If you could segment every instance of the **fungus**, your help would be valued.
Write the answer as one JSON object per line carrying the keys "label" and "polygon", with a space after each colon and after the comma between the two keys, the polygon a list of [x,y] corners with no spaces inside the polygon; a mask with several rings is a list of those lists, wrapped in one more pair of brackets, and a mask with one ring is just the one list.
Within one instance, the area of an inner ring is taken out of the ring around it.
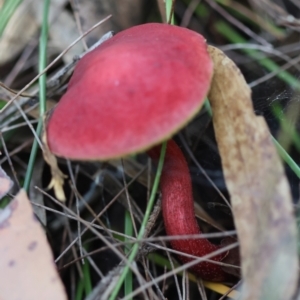
{"label": "fungus", "polygon": [[169,138],[182,127],[198,112],[202,105],[209,88],[212,75],[213,65],[207,52],[204,37],[190,30],[165,24],[146,24],[130,28],[117,34],[83,57],[79,62],[69,83],[67,91],[60,101],[50,119],[47,128],[48,144],[51,151],[55,155],[72,159],[85,160],[105,160],[143,151]]}
{"label": "fungus", "polygon": [[[150,148],[169,138],[187,123],[199,111],[208,92],[213,70],[213,64],[207,52],[207,48],[204,38],[195,32],[187,29],[165,24],[145,24],[128,29],[116,35],[83,57],[76,66],[66,92],[49,118],[46,128],[47,143],[50,150],[55,156],[78,160],[105,160],[124,156],[146,150],[153,159],[157,159],[160,147]],[[161,181],[163,214],[167,234],[172,235],[199,234],[200,232],[194,213],[191,181],[187,164],[181,151],[174,141],[169,141]],[[201,256],[212,252],[219,248],[205,239],[189,240],[172,241],[173,248],[186,253]],[[210,263],[202,262],[192,269],[203,278],[209,280],[224,280],[223,272],[220,266]],[[212,259],[219,261],[225,256],[220,254]],[[192,260],[181,257],[183,262]]]}

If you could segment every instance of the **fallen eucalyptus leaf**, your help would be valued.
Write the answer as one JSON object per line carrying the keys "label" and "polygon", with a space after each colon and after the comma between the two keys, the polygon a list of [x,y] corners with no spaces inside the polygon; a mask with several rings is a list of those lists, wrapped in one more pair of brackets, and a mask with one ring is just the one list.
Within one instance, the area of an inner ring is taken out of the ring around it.
{"label": "fallen eucalyptus leaf", "polygon": [[292,299],[296,289],[298,276],[297,235],[290,190],[281,161],[272,142],[268,128],[264,119],[254,114],[251,98],[251,91],[237,66],[221,51],[213,47],[209,47],[208,50],[214,63],[214,75],[211,89],[209,95],[213,111],[213,122],[217,141],[222,161],[223,170],[227,187],[230,193],[233,212],[240,245],[243,282],[241,299],[281,299]]}
{"label": "fallen eucalyptus leaf", "polygon": [[0,211],[0,278],[0,299],[6,299],[15,300],[20,299],[25,300],[29,299],[62,300],[67,298],[63,285],[56,270],[52,254],[45,235],[39,223],[34,216],[30,203],[24,190],[21,190],[12,202],[4,209]]}

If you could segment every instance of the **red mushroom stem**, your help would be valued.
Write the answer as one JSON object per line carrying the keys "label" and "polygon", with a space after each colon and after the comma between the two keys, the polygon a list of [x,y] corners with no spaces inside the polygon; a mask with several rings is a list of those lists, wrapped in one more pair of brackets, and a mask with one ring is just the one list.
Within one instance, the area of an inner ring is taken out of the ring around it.
{"label": "red mushroom stem", "polygon": [[[169,140],[167,146],[165,160],[160,182],[160,187],[162,195],[162,209],[165,229],[168,236],[177,235],[181,235],[202,234],[195,217],[191,179],[188,166],[185,158],[182,152],[176,143],[172,140]],[[171,241],[172,248],[178,251],[188,254],[200,257],[211,253],[221,248],[213,244],[208,239],[187,239],[185,240],[177,240]],[[220,265],[207,262],[202,262],[190,268],[204,280],[217,281],[223,281],[225,278],[225,274]],[[156,162],[159,158],[161,146],[157,146],[146,152]],[[226,254],[213,256],[212,260],[217,261],[222,261]],[[194,259],[183,256],[179,256],[180,260],[184,263],[192,261]]]}

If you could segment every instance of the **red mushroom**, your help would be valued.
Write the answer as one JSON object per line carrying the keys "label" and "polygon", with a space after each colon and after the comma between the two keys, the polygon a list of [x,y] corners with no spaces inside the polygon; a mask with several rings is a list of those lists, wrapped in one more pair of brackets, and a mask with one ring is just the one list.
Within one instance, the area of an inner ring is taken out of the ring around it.
{"label": "red mushroom", "polygon": [[47,128],[48,141],[49,147],[53,154],[73,159],[91,160],[116,158],[132,153],[139,152],[161,142],[171,136],[186,124],[200,110],[210,85],[213,65],[207,52],[204,37],[190,30],[165,24],[147,24],[130,28],[116,35],[86,55],[77,65],[68,87],[67,91],[60,101],[49,121]]}
{"label": "red mushroom", "polygon": [[[49,118],[46,130],[48,146],[52,153],[61,157],[80,160],[106,160],[146,150],[170,137],[187,123],[200,109],[209,90],[213,67],[211,60],[207,52],[205,40],[201,35],[187,29],[165,24],[147,24],[128,29],[116,35],[83,57],[77,65],[66,92]],[[163,198],[163,213],[167,235],[200,233],[194,214],[190,175],[185,159],[175,142],[171,141],[168,144],[161,183]],[[202,256],[219,248],[205,239],[175,241],[171,243],[174,249],[190,254]],[[224,280],[224,275],[219,265],[203,262],[193,268],[202,278],[213,280]],[[148,151],[151,158],[157,158],[159,151],[158,147]],[[213,260],[220,261],[224,256],[217,256]],[[181,257],[182,262],[191,260]]]}

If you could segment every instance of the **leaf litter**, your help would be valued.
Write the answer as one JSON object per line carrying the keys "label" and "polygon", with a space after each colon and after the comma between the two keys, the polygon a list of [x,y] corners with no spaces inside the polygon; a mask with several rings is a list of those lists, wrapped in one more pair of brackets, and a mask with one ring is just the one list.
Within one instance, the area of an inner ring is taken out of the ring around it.
{"label": "leaf litter", "polygon": [[44,232],[41,226],[35,217],[29,200],[24,190],[21,190],[10,203],[10,204],[0,211],[0,266],[1,270],[0,295],[0,299],[36,299],[37,295],[42,298],[51,300],[53,299],[62,300],[67,299],[64,287],[59,276],[55,266],[52,252]]}
{"label": "leaf litter", "polygon": [[[294,249],[295,231],[289,192],[283,173],[282,166],[270,145],[269,134],[265,124],[260,117],[254,117],[252,105],[245,104],[247,110],[243,107],[241,111],[247,111],[255,122],[250,127],[246,127],[247,136],[238,140],[235,144],[229,137],[229,141],[239,149],[232,153],[222,151],[222,145],[226,139],[222,142],[218,141],[223,161],[233,163],[232,169],[224,166],[227,185],[231,194],[231,200],[234,204],[233,211],[241,242],[243,275],[245,279],[244,290],[251,284],[255,284],[259,292],[261,286],[277,292],[278,287],[283,291],[284,287],[290,293],[284,293],[283,299],[289,299],[295,288],[296,268],[298,264]],[[233,120],[237,117],[234,112],[240,110],[230,102],[231,107],[223,107],[222,119],[224,114],[237,124],[242,121]],[[272,258],[273,263],[281,257],[286,248],[290,249],[282,260],[286,262],[277,266],[272,266]],[[252,147],[247,151],[243,151],[245,137],[250,138]],[[246,170],[257,175],[257,178],[248,177],[242,173]],[[233,70],[226,70],[226,77],[233,81]],[[273,282],[277,283],[274,290],[272,283],[267,282],[273,280],[268,278],[269,273],[275,275]],[[222,93],[232,84],[223,79],[225,87]],[[248,159],[241,161],[235,158],[241,154]],[[264,170],[255,169],[254,160],[259,167],[264,166]],[[233,100],[234,102],[245,93],[239,93]],[[240,88],[247,94],[244,82]],[[240,185],[233,189],[231,184],[236,182]],[[261,150],[260,154],[253,155],[252,151]],[[258,133],[253,133],[257,128],[261,128]],[[262,186],[266,181],[267,191]],[[246,189],[249,193],[249,186],[252,197],[247,194]],[[256,228],[250,228],[253,224],[257,224]],[[280,248],[276,249],[281,242],[284,241]],[[264,299],[261,295],[251,295]],[[257,142],[256,146],[252,143],[253,139]],[[293,262],[293,268],[288,267]],[[273,299],[283,294],[277,294]],[[12,55],[11,51],[4,52]],[[286,272],[288,277],[283,278]],[[231,144],[226,140],[227,146]],[[236,126],[231,131],[235,132]],[[279,280],[275,277],[279,274]],[[25,46],[24,42],[20,49]],[[259,188],[255,187],[258,182]],[[226,136],[223,131],[221,135]],[[228,157],[223,156],[225,152]],[[253,186],[248,185],[250,181]],[[281,273],[275,272],[279,269]],[[281,269],[282,265],[287,266]],[[249,296],[249,299],[256,299]],[[222,81],[217,84],[222,85]],[[274,187],[274,192],[270,187]],[[215,115],[217,110],[214,110]]]}
{"label": "leaf litter", "polygon": [[274,146],[266,123],[263,117],[254,114],[251,98],[251,91],[237,66],[221,51],[213,47],[209,47],[209,52],[214,62],[214,74],[212,86],[208,96],[210,100],[213,112],[213,123],[216,137],[221,157],[226,184],[230,194],[233,214],[240,244],[241,262],[243,279],[241,299],[291,299],[296,291],[298,274],[297,233],[290,189],[282,164]]}

